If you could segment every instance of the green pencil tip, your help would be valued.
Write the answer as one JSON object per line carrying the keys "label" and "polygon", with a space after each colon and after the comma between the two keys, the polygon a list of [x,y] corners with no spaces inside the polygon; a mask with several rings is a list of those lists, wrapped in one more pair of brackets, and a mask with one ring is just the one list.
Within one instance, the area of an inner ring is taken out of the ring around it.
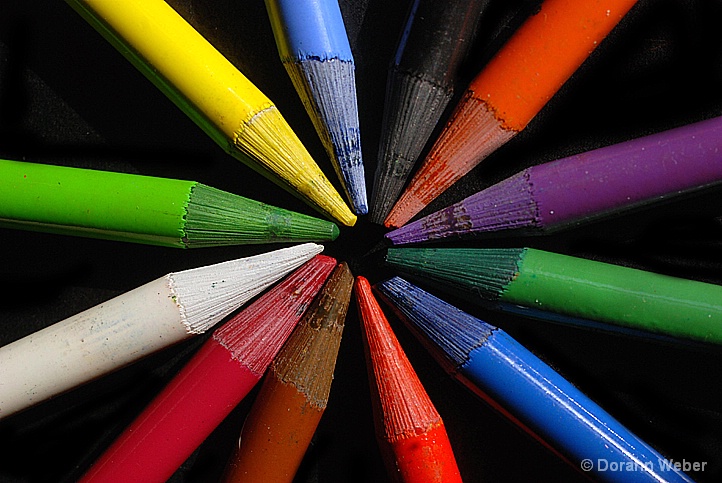
{"label": "green pencil tip", "polygon": [[332,223],[332,227],[331,240],[332,241],[336,240],[340,233],[340,231],[338,227],[335,223]]}

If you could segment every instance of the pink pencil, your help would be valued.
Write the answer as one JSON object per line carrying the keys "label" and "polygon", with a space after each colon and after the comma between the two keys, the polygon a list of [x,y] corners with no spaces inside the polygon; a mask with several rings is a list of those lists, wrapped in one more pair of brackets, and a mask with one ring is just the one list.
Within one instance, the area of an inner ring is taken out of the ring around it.
{"label": "pink pencil", "polygon": [[317,255],[282,282],[217,330],[180,372],[105,452],[82,478],[82,482],[165,482],[256,384],[337,263],[333,258]]}

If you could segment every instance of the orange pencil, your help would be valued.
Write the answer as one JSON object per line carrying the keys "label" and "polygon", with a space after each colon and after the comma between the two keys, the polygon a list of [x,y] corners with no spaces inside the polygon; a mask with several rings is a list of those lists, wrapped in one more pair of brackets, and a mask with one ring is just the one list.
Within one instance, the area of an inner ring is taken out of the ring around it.
{"label": "orange pencil", "polygon": [[261,389],[243,427],[238,449],[230,460],[223,480],[227,483],[258,482],[290,483],[294,478],[327,404],[336,361],[353,284],[353,277],[346,263],[341,263],[336,268],[307,312],[275,359],[266,375]]}
{"label": "orange pencil", "polygon": [[377,438],[390,478],[399,483],[461,483],[461,478],[443,421],[430,399],[394,334],[371,290],[369,282],[363,277],[357,277],[355,288],[364,337],[366,357],[372,396]]}
{"label": "orange pencil", "polygon": [[633,6],[637,0],[545,0],[538,11],[522,25],[471,83],[424,162],[384,222],[387,227],[400,227],[489,155],[521,131],[570,77]]}

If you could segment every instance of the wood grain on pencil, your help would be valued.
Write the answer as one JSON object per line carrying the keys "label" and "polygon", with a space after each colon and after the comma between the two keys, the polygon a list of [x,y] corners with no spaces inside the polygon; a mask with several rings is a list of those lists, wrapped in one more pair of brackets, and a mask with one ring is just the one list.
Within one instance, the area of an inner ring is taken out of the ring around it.
{"label": "wood grain on pencil", "polygon": [[399,343],[372,292],[368,281],[363,277],[357,277],[356,296],[361,320],[377,436],[390,478],[400,483],[445,483],[462,481],[442,419],[425,390]]}
{"label": "wood grain on pencil", "polygon": [[460,178],[525,127],[634,5],[637,0],[602,0],[588,1],[566,0],[545,0],[538,11],[526,21],[471,83],[426,159],[384,222],[387,227],[399,227],[403,225]]}
{"label": "wood grain on pencil", "polygon": [[328,402],[335,365],[353,285],[353,277],[346,263],[342,263],[334,270],[322,290],[272,364],[263,382],[261,389],[243,426],[238,449],[229,461],[223,481],[229,483],[271,481],[279,483],[292,481],[300,465]]}
{"label": "wood grain on pencil", "polygon": [[166,481],[257,383],[335,266],[336,260],[319,254],[218,329],[185,366],[99,458],[82,478],[83,482],[95,482]]}
{"label": "wood grain on pencil", "polygon": [[254,256],[169,274],[0,348],[0,419],[122,367],[163,348],[208,330],[229,314],[287,274],[323,250],[321,245],[303,244]]}
{"label": "wood grain on pencil", "polygon": [[67,2],[217,143],[230,154],[308,203],[320,212],[349,226],[355,223],[356,217],[317,165],[271,100],[266,96],[163,0],[67,0]]}

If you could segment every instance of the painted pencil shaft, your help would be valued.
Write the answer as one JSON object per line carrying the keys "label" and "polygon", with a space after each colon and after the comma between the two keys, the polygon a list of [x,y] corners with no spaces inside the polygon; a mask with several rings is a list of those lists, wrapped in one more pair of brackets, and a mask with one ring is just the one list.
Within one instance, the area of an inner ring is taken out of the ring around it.
{"label": "painted pencil shaft", "polygon": [[[677,469],[670,466],[663,456],[631,432],[569,382],[502,330],[488,324],[429,294],[400,278],[396,277],[376,286],[377,290],[447,371],[481,398],[508,411],[527,430],[540,437],[553,448],[561,452],[577,470],[590,471],[600,480],[609,481],[672,482],[693,481]],[[623,471],[607,471],[599,466],[600,462],[616,461]]]}
{"label": "painted pencil shaft", "polygon": [[128,0],[121,2],[109,0],[68,0],[66,1],[217,143],[230,154],[308,203],[320,212],[349,226],[355,223],[356,218],[315,162],[272,102],[163,0]]}
{"label": "painted pencil shaft", "polygon": [[391,479],[400,483],[445,483],[462,481],[443,421],[406,356],[373,294],[368,281],[363,277],[357,277],[356,295],[361,321],[377,437]]}
{"label": "painted pencil shaft", "polygon": [[540,310],[539,315],[549,313],[549,320],[560,321],[554,314],[569,316],[569,323],[575,318],[603,322],[609,331],[618,326],[668,336],[718,344],[722,343],[722,286],[658,274],[641,270],[528,248],[520,249],[432,249],[398,248],[389,250],[386,261],[404,272],[429,281],[438,287],[474,295],[471,300],[483,303],[497,302],[520,305]]}
{"label": "painted pencil shaft", "polygon": [[296,329],[275,359],[265,377],[260,391],[243,426],[238,449],[229,461],[223,481],[229,483],[271,481],[279,483],[292,481],[300,465],[328,402],[335,365],[353,285],[353,277],[346,263],[341,263],[334,271]]}
{"label": "painted pencil shaft", "polygon": [[339,228],[330,222],[268,205],[207,186],[197,182],[14,161],[0,159],[0,226],[46,232],[184,248],[244,244],[334,240]]}
{"label": "painted pencil shaft", "polygon": [[371,221],[382,224],[388,213],[399,196],[416,161],[453,96],[458,69],[465,58],[472,41],[478,20],[488,0],[419,0],[412,3],[388,76],[381,138],[371,200]]}
{"label": "painted pencil shaft", "polygon": [[341,181],[356,214],[366,214],[368,210],[364,170],[362,158],[355,78],[355,65],[340,9],[337,0],[265,0],[280,57],[308,113]]}
{"label": "painted pencil shaft", "polygon": [[0,348],[0,419],[122,367],[149,354],[207,330],[231,312],[321,251],[324,247],[313,244],[304,244],[259,255],[169,274]]}
{"label": "painted pencil shaft", "polygon": [[248,393],[260,379],[273,358],[319,290],[336,263],[334,259],[324,256],[316,256],[217,330],[195,355],[134,421],[101,456],[80,481],[126,482],[133,481],[166,481]]}
{"label": "painted pencil shaft", "polygon": [[538,11],[526,21],[471,83],[426,159],[384,222],[387,227],[401,227],[449,187],[524,128],[634,5],[637,0],[611,0],[588,2],[569,0],[545,0]]}
{"label": "painted pencil shaft", "polygon": [[719,183],[722,175],[722,116],[663,132],[586,152],[528,168],[515,175],[448,207],[386,234],[386,238],[396,245],[513,229],[527,230],[532,233],[557,230],[628,210]]}

